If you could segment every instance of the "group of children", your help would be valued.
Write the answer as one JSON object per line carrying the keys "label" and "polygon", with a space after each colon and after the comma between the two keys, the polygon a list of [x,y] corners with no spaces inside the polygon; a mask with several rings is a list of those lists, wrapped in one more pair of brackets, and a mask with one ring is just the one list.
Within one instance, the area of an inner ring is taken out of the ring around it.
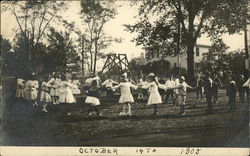
{"label": "group of children", "polygon": [[[105,86],[111,95],[114,90],[120,89],[120,97],[118,103],[122,104],[122,111],[119,115],[125,115],[132,116],[131,103],[134,103],[134,98],[131,92],[131,89],[138,89],[138,99],[146,99],[146,95],[148,95],[147,100],[147,105],[152,105],[153,109],[153,116],[158,114],[157,108],[159,104],[167,104],[169,96],[172,96],[173,102],[174,104],[178,103],[180,110],[180,114],[185,115],[185,108],[187,92],[187,88],[193,88],[185,82],[185,77],[181,76],[175,79],[170,75],[167,81],[158,80],[154,73],[150,73],[147,77],[147,81],[141,79],[137,84],[130,79],[128,77],[127,73],[122,74],[120,83],[113,81],[110,77],[105,81],[100,84],[100,78],[93,73],[90,73],[90,77],[85,82],[84,86],[86,95],[85,103],[89,104],[88,115],[94,110],[98,116],[102,116],[97,107],[100,105],[99,94],[100,86]],[[35,75],[31,75],[30,79],[25,81],[24,79],[17,79],[16,97],[20,99],[24,99],[29,101],[34,106],[38,105],[38,103],[42,103],[42,111],[47,113],[47,105],[50,103],[57,105],[58,104],[65,104],[76,103],[76,96],[81,94],[80,88],[81,84],[74,73],[69,81],[66,76],[54,73],[52,77],[46,76],[40,82],[36,80]],[[210,93],[214,95],[214,90],[210,89],[216,84],[209,76],[204,81],[198,77],[195,87],[197,94],[197,101],[199,94],[202,98],[203,91],[205,93],[208,105],[208,110],[212,109],[211,98]],[[233,94],[235,94],[234,88],[235,82],[231,80],[229,87],[232,92],[228,92],[229,102],[235,101]],[[242,82],[242,86],[246,86],[250,84],[250,80],[245,83]],[[164,92],[166,96],[164,103],[162,96]]]}
{"label": "group of children", "polygon": [[79,81],[77,80],[75,75],[73,75],[71,80],[67,80],[67,77],[64,75],[60,75],[56,73],[54,73],[52,77],[47,76],[43,77],[42,81],[40,83],[37,79],[36,81],[36,77],[33,73],[30,77],[29,80],[26,80],[19,78],[17,80],[16,97],[20,100],[25,100],[29,102],[34,106],[38,106],[38,102],[42,104],[42,110],[43,112],[47,112],[47,105],[50,103],[56,104],[63,103],[76,103],[76,101],[75,96],[81,93],[79,87]]}
{"label": "group of children", "polygon": [[[185,107],[184,107],[186,99],[186,90],[187,88],[191,88],[185,81],[185,79],[182,75],[179,79],[179,83],[173,87],[170,87],[160,83],[159,82],[157,78],[154,74],[155,73],[150,73],[148,76],[148,81],[146,82],[141,81],[141,83],[137,84],[137,85],[130,81],[125,72],[121,77],[121,82],[115,86],[109,85],[112,90],[120,89],[120,97],[118,103],[122,104],[123,108],[119,115],[125,116],[124,115],[132,116],[131,107],[131,103],[135,102],[134,101],[134,98],[131,92],[131,88],[136,89],[140,88],[146,90],[149,94],[147,105],[152,105],[154,110],[152,115],[156,115],[158,114],[157,107],[158,104],[162,104],[162,98],[159,92],[159,88],[166,90],[177,90],[177,95],[178,103],[180,107],[180,114],[184,115],[185,113]],[[92,109],[96,111],[97,115],[100,115],[99,110],[98,112],[97,106],[101,104],[98,98],[98,84],[97,86],[98,79],[93,79],[92,77],[92,83],[88,92],[87,95],[85,102],[91,105],[90,110],[89,108],[88,115]],[[139,97],[143,97],[143,95],[139,95]]]}

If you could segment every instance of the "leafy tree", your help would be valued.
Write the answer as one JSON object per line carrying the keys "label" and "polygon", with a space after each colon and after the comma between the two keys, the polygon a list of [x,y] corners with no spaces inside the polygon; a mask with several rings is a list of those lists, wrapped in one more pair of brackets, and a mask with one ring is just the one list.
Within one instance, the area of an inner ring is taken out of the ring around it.
{"label": "leafy tree", "polygon": [[[171,42],[176,42],[176,35],[178,31],[178,23],[181,27],[181,42],[185,47],[187,51],[187,64],[189,76],[192,79],[194,75],[194,70],[193,66],[194,62],[194,52],[193,50],[198,37],[207,32],[208,37],[215,38],[220,37],[222,33],[227,33],[231,34],[240,32],[244,27],[250,18],[248,4],[248,0],[196,0],[151,0],[149,1],[141,1],[139,9],[139,20],[136,24],[132,25],[127,25],[129,31],[140,33],[136,39],[137,44],[144,44],[148,45],[157,40],[157,44],[165,46],[171,47]],[[160,24],[160,31],[156,31]],[[171,54],[168,50],[166,53]],[[153,34],[156,32],[156,35]]]}
{"label": "leafy tree", "polygon": [[50,32],[48,35],[48,40],[49,44],[48,47],[48,51],[49,57],[48,62],[50,69],[48,70],[53,71],[58,71],[65,72],[75,70],[75,71],[79,70],[79,67],[74,65],[72,66],[70,66],[71,64],[75,62],[75,60],[74,59],[79,55],[77,54],[75,45],[74,45],[69,33],[65,31],[65,32],[55,30],[54,28],[50,28]]}
{"label": "leafy tree", "polygon": [[89,56],[89,67],[90,71],[96,72],[96,63],[99,56],[104,56],[101,54],[101,50],[105,48],[109,45],[112,40],[112,38],[106,36],[106,35],[103,31],[104,26],[110,19],[114,18],[116,14],[116,10],[114,6],[114,1],[112,0],[105,1],[91,0],[81,0],[81,14],[82,22],[87,25],[87,31],[86,29],[87,34],[85,37],[88,48]]}
{"label": "leafy tree", "polygon": [[[243,74],[243,76],[246,72],[244,67],[245,67],[244,61],[245,59],[245,55],[244,50],[237,50],[235,51],[222,53],[219,57],[214,57],[214,53],[210,51],[208,54],[204,56],[202,61],[201,64],[201,72],[211,71],[212,75],[221,75],[222,77],[223,82],[226,83],[228,79],[229,76],[232,76],[236,78],[240,76],[239,75]],[[207,57],[210,56],[212,57]]]}
{"label": "leafy tree", "polygon": [[11,70],[10,70],[13,66],[13,57],[11,57],[13,52],[11,52],[12,47],[9,40],[2,37],[4,36],[0,35],[1,49],[1,60],[2,74],[5,75],[9,75]]}
{"label": "leafy tree", "polygon": [[[36,47],[43,38],[45,33],[52,22],[60,21],[61,17],[59,13],[64,11],[67,9],[64,1],[44,0],[29,0],[27,1],[5,1],[1,3],[1,7],[3,12],[9,12],[14,15],[16,21],[18,25],[16,32],[21,35],[23,39],[25,44],[29,49],[31,53],[35,52]],[[33,59],[31,58],[30,57],[29,61]],[[27,48],[24,50],[27,51]],[[25,52],[22,53],[25,54]]]}
{"label": "leafy tree", "polygon": [[214,73],[215,71],[218,75],[218,72],[224,72],[221,70],[226,69],[227,65],[226,62],[228,61],[222,61],[223,57],[229,48],[223,41],[221,38],[215,38],[217,39],[213,39],[213,43],[208,53],[204,53],[203,56],[201,63],[200,62],[201,68],[201,72],[209,71]]}

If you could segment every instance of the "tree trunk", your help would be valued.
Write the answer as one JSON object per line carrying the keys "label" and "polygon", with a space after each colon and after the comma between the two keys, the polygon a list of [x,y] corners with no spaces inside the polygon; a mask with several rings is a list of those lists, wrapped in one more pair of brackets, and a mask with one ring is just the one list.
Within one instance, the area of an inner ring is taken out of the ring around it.
{"label": "tree trunk", "polygon": [[191,82],[194,80],[194,48],[195,42],[191,41],[188,41],[187,46],[187,65],[188,77],[188,81]]}
{"label": "tree trunk", "polygon": [[97,56],[98,50],[97,44],[98,40],[96,39],[95,39],[95,47],[94,60],[94,67],[93,71],[95,74],[96,70]]}

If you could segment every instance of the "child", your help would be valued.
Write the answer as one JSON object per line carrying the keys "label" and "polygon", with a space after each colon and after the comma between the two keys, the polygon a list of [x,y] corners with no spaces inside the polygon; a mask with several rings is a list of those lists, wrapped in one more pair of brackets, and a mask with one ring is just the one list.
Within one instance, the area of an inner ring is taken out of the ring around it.
{"label": "child", "polygon": [[101,116],[101,115],[98,110],[97,107],[99,104],[100,106],[100,102],[98,98],[99,96],[99,91],[97,85],[97,80],[93,80],[90,87],[88,92],[87,95],[85,102],[86,104],[90,104],[90,107],[89,107],[87,115],[90,115],[90,113],[92,110],[93,108],[94,110],[95,112],[96,110],[97,115],[100,116]]}
{"label": "child", "polygon": [[24,80],[20,78],[17,79],[16,94],[16,98],[21,99],[25,98],[24,97],[24,86],[25,88]]}
{"label": "child", "polygon": [[109,97],[112,97],[113,95],[113,89],[112,91],[113,84],[118,84],[116,81],[112,80],[110,75],[109,75],[107,80],[106,80],[101,84],[104,86],[105,86],[106,91]]}
{"label": "child", "polygon": [[196,93],[196,101],[198,104],[199,101],[199,97],[200,99],[200,101],[203,102],[203,83],[204,83],[202,79],[200,74],[197,74],[196,81],[195,79]]}
{"label": "child", "polygon": [[52,103],[55,104],[59,104],[59,100],[60,88],[60,84],[61,80],[59,74],[55,73],[54,72],[52,79],[48,82],[51,86],[50,93],[52,99]]}
{"label": "child", "polygon": [[157,77],[156,79],[154,73],[150,73],[148,76],[149,80],[149,82],[147,86],[145,87],[148,88],[149,92],[149,96],[148,100],[147,105],[153,105],[154,110],[153,115],[157,115],[158,114],[157,109],[157,105],[162,103],[162,99],[160,95],[158,90],[158,86],[160,86],[159,81],[158,83]]}
{"label": "child", "polygon": [[72,92],[70,88],[71,86],[72,88],[72,84],[68,82],[66,76],[64,75],[62,75],[61,80],[60,87],[59,102],[60,103],[75,103],[75,100]]}
{"label": "child", "polygon": [[25,85],[25,99],[29,101],[34,106],[38,105],[37,102],[38,87],[39,87],[37,79],[36,81],[35,78],[34,74],[32,74],[31,79],[32,80],[28,80]]}
{"label": "child", "polygon": [[139,86],[138,91],[138,95],[137,99],[140,100],[142,100],[144,98],[142,90],[142,86],[143,80],[144,79],[140,78],[138,84],[138,88]]}
{"label": "child", "polygon": [[59,97],[59,103],[64,105],[63,106],[65,107],[67,114],[67,115],[71,115],[72,114],[68,111],[70,111],[70,107],[67,105],[64,104],[69,104],[76,103],[76,102],[71,89],[69,89],[73,86],[72,85],[71,83],[67,81],[67,79],[65,75],[62,75],[61,78],[61,82],[59,88],[60,86]]}
{"label": "child", "polygon": [[131,111],[131,107],[130,103],[133,103],[134,101],[134,99],[131,93],[131,87],[135,89],[138,88],[130,82],[129,81],[127,78],[127,74],[125,72],[122,76],[121,82],[122,81],[120,84],[113,87],[111,88],[115,89],[120,88],[121,90],[121,95],[119,101],[119,103],[123,104],[123,111],[118,115],[127,115],[131,116],[132,115]]}
{"label": "child", "polygon": [[168,103],[169,96],[171,96],[172,97],[173,105],[175,105],[175,98],[176,100],[175,95],[174,89],[171,89],[175,87],[175,82],[173,78],[173,76],[171,73],[168,77],[168,79],[165,83],[165,87],[170,89],[167,89],[166,94],[165,105],[169,104]]}
{"label": "child", "polygon": [[79,88],[80,83],[78,79],[77,81],[77,75],[75,74],[73,74],[71,79],[70,82],[73,86],[71,89],[73,94],[75,95],[79,95],[81,92]]}
{"label": "child", "polygon": [[185,79],[182,75],[179,79],[179,85],[174,88],[178,89],[177,95],[178,103],[180,107],[180,113],[181,115],[185,115],[185,111],[186,97],[187,88],[191,88],[192,90],[192,87],[188,85],[185,81]]}
{"label": "child", "polygon": [[42,103],[42,110],[43,112],[47,112],[47,107],[48,103],[52,102],[51,96],[50,95],[49,88],[51,87],[49,83],[48,82],[48,77],[45,77],[41,85],[41,93],[40,100]]}
{"label": "child", "polygon": [[230,80],[230,82],[227,89],[227,95],[229,100],[228,101],[229,107],[230,105],[229,111],[231,111],[235,110],[235,103],[236,89],[236,82],[232,80],[231,82]]}

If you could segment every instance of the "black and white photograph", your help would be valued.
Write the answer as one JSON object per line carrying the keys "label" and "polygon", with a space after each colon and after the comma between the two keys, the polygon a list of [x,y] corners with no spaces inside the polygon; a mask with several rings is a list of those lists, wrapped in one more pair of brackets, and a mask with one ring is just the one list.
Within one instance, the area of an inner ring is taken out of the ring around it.
{"label": "black and white photograph", "polygon": [[[177,148],[173,155],[219,155],[215,152],[204,153],[206,149],[221,148],[224,156],[233,155],[249,156],[249,146],[250,60],[249,54],[250,48],[250,0],[78,0],[74,1],[66,0],[2,0],[1,5],[1,29],[0,33],[1,49],[1,81],[0,85],[1,99],[1,148],[0,155],[11,155],[6,147],[76,147],[76,155],[170,155],[174,153],[162,151],[168,148]],[[123,153],[125,147],[132,152]]]}

